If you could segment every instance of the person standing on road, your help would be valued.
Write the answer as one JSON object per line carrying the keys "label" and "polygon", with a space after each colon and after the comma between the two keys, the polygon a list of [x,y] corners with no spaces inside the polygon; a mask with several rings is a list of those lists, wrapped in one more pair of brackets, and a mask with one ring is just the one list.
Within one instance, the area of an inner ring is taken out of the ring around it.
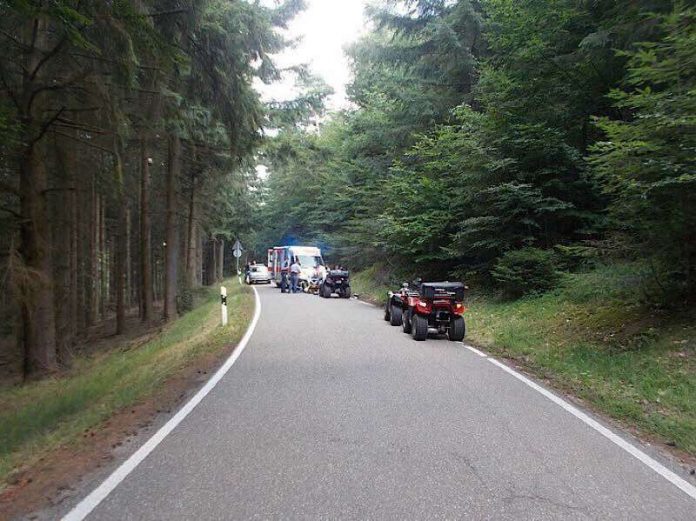
{"label": "person standing on road", "polygon": [[291,281],[292,293],[296,293],[299,291],[298,286],[298,282],[301,271],[301,267],[298,259],[296,257],[294,261],[290,267],[290,275]]}

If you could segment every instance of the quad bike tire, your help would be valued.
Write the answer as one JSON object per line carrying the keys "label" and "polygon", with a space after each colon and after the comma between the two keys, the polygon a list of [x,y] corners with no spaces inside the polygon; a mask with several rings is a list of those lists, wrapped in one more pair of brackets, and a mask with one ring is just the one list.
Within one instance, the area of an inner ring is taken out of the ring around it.
{"label": "quad bike tire", "polygon": [[414,340],[419,341],[423,341],[427,339],[428,331],[428,319],[416,313],[411,320],[412,332],[412,336]]}
{"label": "quad bike tire", "polygon": [[450,341],[461,341],[464,339],[466,330],[464,317],[454,317],[450,322],[450,326],[448,330],[448,337]]}
{"label": "quad bike tire", "polygon": [[331,288],[325,285],[322,285],[320,289],[320,295],[324,298],[330,298],[332,294]]}
{"label": "quad bike tire", "polygon": [[411,334],[412,332],[412,325],[411,312],[410,310],[406,310],[403,314],[402,323],[402,328],[403,332],[407,334]]}
{"label": "quad bike tire", "polygon": [[343,298],[350,299],[351,295],[351,289],[349,288],[347,288],[342,292],[341,297]]}
{"label": "quad bike tire", "polygon": [[387,302],[386,306],[385,304],[384,319],[385,321],[389,322],[391,318],[391,315],[390,310],[391,306],[389,302]]}
{"label": "quad bike tire", "polygon": [[402,313],[402,309],[392,304],[390,312],[390,324],[393,326],[401,326],[403,318]]}

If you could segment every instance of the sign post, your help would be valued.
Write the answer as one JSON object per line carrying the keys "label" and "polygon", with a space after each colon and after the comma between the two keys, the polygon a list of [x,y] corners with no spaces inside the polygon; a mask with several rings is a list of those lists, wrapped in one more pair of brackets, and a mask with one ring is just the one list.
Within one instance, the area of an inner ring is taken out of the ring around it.
{"label": "sign post", "polygon": [[236,261],[237,273],[240,274],[239,261],[240,258],[242,254],[243,248],[239,240],[237,239],[234,244],[233,249],[233,254],[236,259]]}
{"label": "sign post", "polygon": [[227,291],[225,286],[221,286],[220,295],[221,293],[221,318],[222,326],[226,326],[228,322],[227,298]]}

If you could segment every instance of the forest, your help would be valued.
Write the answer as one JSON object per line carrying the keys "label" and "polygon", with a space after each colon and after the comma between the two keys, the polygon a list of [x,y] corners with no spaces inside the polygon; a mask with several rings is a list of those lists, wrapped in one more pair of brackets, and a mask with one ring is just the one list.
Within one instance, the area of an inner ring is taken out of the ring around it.
{"label": "forest", "polygon": [[[2,0],[0,38],[4,52],[0,62],[0,367],[15,368],[26,378],[50,374],[68,365],[86,331],[105,320],[116,336],[128,328],[129,320],[170,321],[191,308],[194,289],[223,279],[223,266],[231,265],[229,241],[239,237],[258,256],[270,245],[293,242],[317,243],[330,258],[357,271],[371,269],[385,283],[412,276],[457,278],[510,299],[552,290],[565,273],[608,263],[628,263],[643,299],[666,309],[690,309],[696,289],[696,78],[694,2],[681,0],[396,0],[369,3],[367,31],[346,51],[351,61],[350,108],[329,113],[323,106],[330,89],[300,65],[294,70],[301,95],[288,102],[262,103],[253,82],[272,82],[282,76],[272,57],[292,44],[280,32],[303,7],[303,1],[148,0],[105,2]],[[268,167],[268,178],[257,177],[258,164]]]}
{"label": "forest", "polygon": [[590,268],[597,263],[629,262],[646,299],[658,305],[682,309],[692,304],[696,285],[696,13],[693,2],[661,0],[414,0],[371,3],[370,30],[347,50],[354,70],[348,93],[354,108],[326,116],[318,132],[300,127],[287,128],[263,146],[262,157],[271,172],[264,189],[264,244],[296,240],[319,242],[329,253],[357,270],[376,267],[383,280],[412,276],[464,279],[477,288],[515,298],[552,289],[564,272]]}
{"label": "forest", "polygon": [[[322,417],[344,428],[352,417],[374,428],[374,411],[417,412],[419,420],[447,416],[447,431],[469,404],[455,412],[423,397],[496,395],[501,381],[488,382],[471,349],[514,376],[516,368],[606,425],[634,436],[696,471],[696,0],[364,0],[365,27],[344,50],[351,69],[346,105],[332,109],[332,88],[306,64],[280,65],[298,46],[291,29],[305,8],[340,0],[0,0],[0,518],[16,518],[51,502],[61,508],[87,488],[89,471],[99,475],[144,439],[153,440],[178,416],[214,387],[252,337],[257,320],[264,324],[246,361],[227,376],[232,395],[213,402],[231,404],[227,416],[200,423],[207,450],[235,446],[236,435],[291,454],[297,437]],[[244,261],[265,259],[269,247],[299,244],[319,246],[326,261],[350,269],[352,296],[383,307],[387,293],[417,278],[465,282],[465,340],[414,342],[402,335],[383,345],[369,331],[399,336],[375,307],[248,286],[238,280],[231,246],[237,238],[246,247]],[[411,397],[424,390],[403,377],[389,388],[380,376],[408,366],[409,361],[447,376],[411,407]],[[290,78],[295,83],[289,99],[271,100],[262,92]],[[297,319],[297,332],[278,319],[285,297]],[[226,285],[230,318],[221,325],[219,285]],[[311,439],[312,450],[333,452],[320,433]],[[508,428],[484,397],[480,409]],[[243,491],[242,481],[208,480]],[[269,478],[278,487],[290,475],[282,471]],[[300,390],[289,414],[277,414]],[[255,413],[260,423],[244,424],[245,412]],[[595,450],[574,455],[597,462]],[[197,467],[205,452],[192,444]],[[314,459],[299,451],[301,467]],[[335,397],[361,385],[360,394]]]}
{"label": "forest", "polygon": [[347,51],[352,68],[349,109],[322,116],[317,127],[295,126],[283,128],[260,148],[259,160],[269,168],[257,213],[265,224],[257,235],[257,244],[317,243],[328,258],[351,268],[353,294],[382,306],[387,292],[415,279],[460,281],[467,284],[466,341],[575,397],[631,429],[638,429],[683,454],[696,455],[696,138],[696,3],[681,0],[405,0],[372,2],[367,11],[370,23],[366,31]]}
{"label": "forest", "polygon": [[261,101],[253,82],[272,82],[281,75],[270,56],[289,45],[280,32],[304,4],[299,0],[269,3],[219,0],[120,0],[115,2],[60,0],[4,0],[0,2],[0,228],[0,360],[2,376],[42,377],[68,366],[84,336],[97,325],[107,323],[107,334],[121,335],[133,321],[157,324],[170,321],[191,308],[191,290],[223,279],[223,264],[230,262],[229,241],[247,233],[254,208],[254,155],[270,117],[291,119],[305,109],[311,111],[311,96],[269,108]]}

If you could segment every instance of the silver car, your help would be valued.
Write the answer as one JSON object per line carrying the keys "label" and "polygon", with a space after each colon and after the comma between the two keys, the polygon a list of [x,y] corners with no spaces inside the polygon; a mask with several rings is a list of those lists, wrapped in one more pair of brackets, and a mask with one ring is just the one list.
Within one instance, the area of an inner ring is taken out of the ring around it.
{"label": "silver car", "polygon": [[270,284],[271,277],[268,268],[264,265],[251,265],[248,272],[246,273],[245,280],[246,284],[254,284],[259,283]]}

